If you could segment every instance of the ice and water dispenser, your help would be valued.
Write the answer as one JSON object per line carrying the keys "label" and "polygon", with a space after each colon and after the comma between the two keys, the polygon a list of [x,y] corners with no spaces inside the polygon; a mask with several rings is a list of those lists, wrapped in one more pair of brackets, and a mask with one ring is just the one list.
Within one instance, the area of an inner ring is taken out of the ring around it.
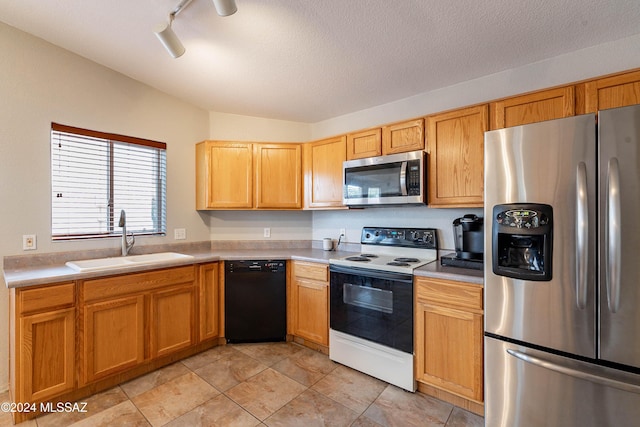
{"label": "ice and water dispenser", "polygon": [[494,274],[523,280],[542,281],[550,281],[552,277],[553,215],[552,207],[545,204],[530,204],[519,203],[515,204],[507,204],[495,205],[493,209],[492,257]]}

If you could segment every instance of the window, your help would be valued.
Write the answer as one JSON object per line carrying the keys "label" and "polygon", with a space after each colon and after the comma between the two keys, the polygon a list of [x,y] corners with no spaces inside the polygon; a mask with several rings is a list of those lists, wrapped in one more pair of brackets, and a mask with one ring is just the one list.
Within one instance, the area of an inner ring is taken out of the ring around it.
{"label": "window", "polygon": [[121,210],[125,210],[127,231],[137,234],[149,234],[164,235],[166,231],[166,144],[142,139],[93,131],[52,123],[51,139],[52,209],[52,240],[64,240],[116,236],[122,235],[122,230],[118,225]]}

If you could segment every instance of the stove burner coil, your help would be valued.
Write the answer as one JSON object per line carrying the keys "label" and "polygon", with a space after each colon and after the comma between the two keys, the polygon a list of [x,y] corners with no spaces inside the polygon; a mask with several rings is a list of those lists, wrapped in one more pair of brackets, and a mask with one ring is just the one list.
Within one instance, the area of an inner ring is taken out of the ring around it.
{"label": "stove burner coil", "polygon": [[366,253],[364,253],[359,255],[360,257],[371,258],[378,258],[378,255]]}
{"label": "stove burner coil", "polygon": [[400,258],[395,258],[394,261],[401,263],[408,263],[419,262],[419,259],[415,258],[405,257],[398,257]]}
{"label": "stove burner coil", "polygon": [[352,256],[350,257],[344,258],[349,261],[362,262],[369,262],[371,261],[369,258],[361,256]]}
{"label": "stove burner coil", "polygon": [[393,261],[388,263],[385,265],[394,266],[398,266],[403,267],[411,265],[405,262],[404,262]]}

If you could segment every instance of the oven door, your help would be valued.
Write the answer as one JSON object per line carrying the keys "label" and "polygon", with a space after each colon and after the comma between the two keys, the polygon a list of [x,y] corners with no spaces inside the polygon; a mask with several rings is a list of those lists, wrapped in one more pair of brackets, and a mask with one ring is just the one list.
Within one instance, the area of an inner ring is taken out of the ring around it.
{"label": "oven door", "polygon": [[413,275],[367,269],[330,265],[330,327],[334,330],[370,341],[408,353],[413,354]]}

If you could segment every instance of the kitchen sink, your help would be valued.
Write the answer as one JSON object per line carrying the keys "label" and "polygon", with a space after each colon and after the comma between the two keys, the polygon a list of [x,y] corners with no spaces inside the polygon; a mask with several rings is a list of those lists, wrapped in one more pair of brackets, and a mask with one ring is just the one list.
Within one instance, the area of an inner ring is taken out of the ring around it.
{"label": "kitchen sink", "polygon": [[121,257],[113,257],[72,261],[66,262],[67,266],[79,272],[95,271],[139,265],[152,264],[184,259],[190,259],[194,256],[171,252],[163,252],[161,253],[146,254]]}

